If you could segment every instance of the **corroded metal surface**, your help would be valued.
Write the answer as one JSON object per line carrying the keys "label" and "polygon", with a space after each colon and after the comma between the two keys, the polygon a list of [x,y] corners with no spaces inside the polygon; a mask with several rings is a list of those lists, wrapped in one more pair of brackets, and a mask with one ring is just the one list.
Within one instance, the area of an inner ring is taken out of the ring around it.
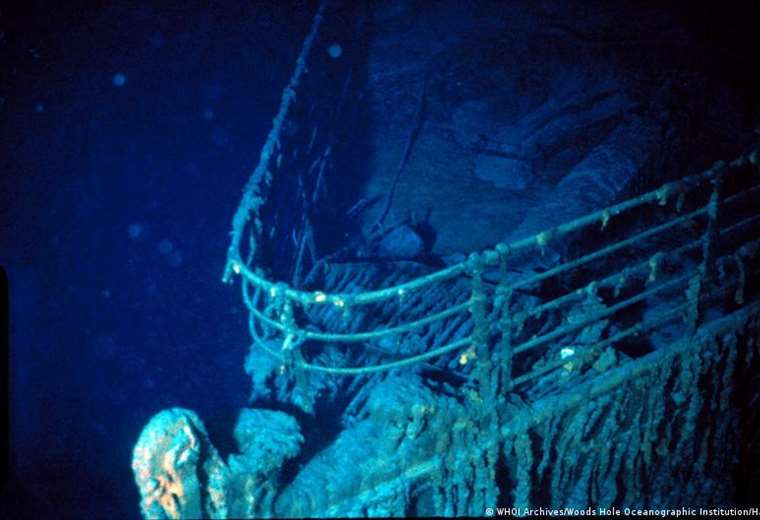
{"label": "corroded metal surface", "polygon": [[[134,467],[146,517],[217,517],[413,515],[481,515],[491,506],[597,507],[729,504],[741,446],[758,420],[756,380],[760,326],[757,282],[758,218],[752,204],[760,185],[757,147],[731,161],[511,243],[501,243],[439,270],[401,263],[337,265],[314,259],[310,274],[301,273],[309,241],[310,217],[332,148],[320,139],[329,133],[290,113],[325,11],[319,9],[267,142],[235,215],[224,280],[238,274],[254,346],[245,364],[254,384],[253,398],[265,397],[314,417],[320,404],[335,401],[341,427],[328,440],[303,437],[295,418],[283,412],[243,410],[236,429],[239,453],[222,462],[194,413],[174,410],[158,415],[146,428],[135,451]],[[287,128],[311,136],[306,147],[288,146]],[[282,282],[282,258],[297,259],[292,283]],[[299,245],[285,218],[295,218],[304,231]],[[300,196],[293,207],[283,203],[296,188]],[[546,258],[540,273],[525,267]]]}

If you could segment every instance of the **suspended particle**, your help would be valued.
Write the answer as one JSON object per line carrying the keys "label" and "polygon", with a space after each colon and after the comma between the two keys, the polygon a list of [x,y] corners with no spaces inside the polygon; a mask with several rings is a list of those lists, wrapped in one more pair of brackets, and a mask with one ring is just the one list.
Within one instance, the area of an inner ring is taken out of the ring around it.
{"label": "suspended particle", "polygon": [[121,87],[125,85],[126,81],[126,75],[120,72],[118,72],[114,74],[112,78],[112,82],[115,87]]}
{"label": "suspended particle", "polygon": [[327,51],[328,55],[332,58],[335,59],[339,58],[342,54],[343,51],[341,45],[337,43],[334,43],[329,46],[328,45]]}

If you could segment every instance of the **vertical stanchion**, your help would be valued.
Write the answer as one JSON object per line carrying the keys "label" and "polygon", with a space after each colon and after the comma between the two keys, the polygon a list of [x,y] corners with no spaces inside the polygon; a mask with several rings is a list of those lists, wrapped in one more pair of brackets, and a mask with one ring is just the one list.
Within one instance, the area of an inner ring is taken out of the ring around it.
{"label": "vertical stanchion", "polygon": [[479,381],[480,407],[476,410],[482,442],[482,455],[472,461],[476,468],[481,467],[486,478],[477,486],[479,494],[482,498],[481,506],[495,503],[498,496],[495,470],[498,457],[499,437],[498,422],[498,405],[495,399],[495,380],[489,345],[489,325],[487,313],[487,301],[482,278],[484,262],[483,256],[473,253],[469,260],[470,274],[472,278],[470,309],[473,319],[472,347],[477,357],[477,372]]}
{"label": "vertical stanchion", "polygon": [[511,390],[512,382],[512,358],[513,354],[512,350],[511,325],[512,327],[511,309],[512,287],[508,282],[507,267],[508,247],[504,244],[500,244],[496,247],[499,257],[499,283],[497,289],[497,298],[500,302],[500,322],[501,338],[499,358],[500,367],[497,386],[497,392],[500,399],[504,397]]}
{"label": "vertical stanchion", "polygon": [[714,277],[715,271],[715,255],[718,246],[720,207],[723,178],[726,168],[722,164],[711,182],[712,188],[711,196],[707,206],[707,211],[708,219],[705,234],[703,240],[703,267],[704,271],[703,275],[705,280],[709,281]]}
{"label": "vertical stanchion", "polygon": [[726,164],[720,163],[713,168],[717,168],[715,175],[710,181],[712,188],[707,206],[707,225],[702,240],[702,262],[697,270],[697,277],[689,285],[688,295],[692,300],[692,311],[689,320],[689,327],[694,331],[704,317],[706,305],[705,295],[709,290],[709,285],[715,281],[715,256],[718,246],[721,195],[723,182],[723,176],[726,171]]}
{"label": "vertical stanchion", "polygon": [[282,348],[283,355],[286,361],[286,368],[293,371],[302,403],[302,407],[307,413],[311,413],[313,409],[313,405],[309,397],[308,388],[308,384],[303,366],[303,358],[300,347],[302,339],[295,321],[293,303],[290,299],[285,296],[284,286],[278,284],[278,290],[279,296],[282,300],[280,315],[280,321],[284,329],[284,336]]}
{"label": "vertical stanchion", "polygon": [[285,362],[286,368],[291,369],[293,362],[293,352],[295,344],[295,334],[296,326],[295,322],[292,302],[286,297],[284,284],[280,283],[275,286],[270,292],[270,296],[274,298],[276,307],[279,313],[278,318],[283,328],[283,341],[281,349]]}
{"label": "vertical stanchion", "polygon": [[480,395],[486,406],[492,406],[492,389],[490,384],[491,362],[488,347],[488,326],[486,312],[486,298],[482,280],[483,262],[478,254],[474,253],[470,256],[470,274],[472,278],[470,309],[473,319],[472,346],[477,359]]}

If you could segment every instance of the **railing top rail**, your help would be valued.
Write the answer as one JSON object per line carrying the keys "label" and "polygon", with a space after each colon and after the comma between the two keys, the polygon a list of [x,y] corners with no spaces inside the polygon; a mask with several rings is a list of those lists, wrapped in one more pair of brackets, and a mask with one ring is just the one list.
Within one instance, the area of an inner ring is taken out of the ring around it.
{"label": "railing top rail", "polygon": [[283,92],[279,109],[273,121],[273,126],[269,133],[261,152],[259,162],[249,179],[243,191],[243,196],[240,204],[233,218],[231,237],[231,243],[228,250],[228,258],[222,279],[226,284],[231,280],[234,264],[240,259],[240,242],[245,225],[263,202],[260,195],[260,182],[268,182],[266,173],[273,154],[278,144],[283,125],[290,108],[296,97],[295,92],[306,69],[306,60],[322,23],[326,2],[323,2],[318,9],[313,20],[309,33],[303,43],[302,48],[297,59],[295,70]]}
{"label": "railing top rail", "polygon": [[[466,260],[443,269],[407,282],[384,288],[354,294],[332,293],[325,293],[321,291],[304,291],[293,288],[282,282],[274,282],[256,273],[243,262],[238,249],[239,241],[231,245],[228,259],[227,270],[243,276],[253,285],[269,292],[274,297],[282,291],[282,296],[305,305],[320,304],[333,304],[340,307],[348,303],[359,305],[373,303],[401,296],[410,291],[469,272],[480,265],[495,266],[502,257],[508,256],[532,247],[544,247],[549,241],[594,224],[601,224],[604,228],[611,218],[638,207],[655,202],[665,204],[670,197],[687,192],[692,188],[713,179],[728,167],[739,167],[748,164],[758,165],[758,152],[756,148],[728,164],[723,161],[718,161],[710,168],[702,172],[664,184],[657,189],[578,218],[571,221],[508,244],[499,243],[494,248],[471,254]],[[526,285],[536,280],[528,279],[519,281],[520,285]]]}
{"label": "railing top rail", "polygon": [[[689,191],[693,187],[713,179],[728,166],[735,167],[750,163],[757,165],[758,153],[757,148],[728,164],[718,161],[708,170],[663,185],[657,189],[510,243],[499,243],[493,248],[474,253],[462,262],[407,282],[384,288],[353,294],[331,293],[298,290],[282,282],[274,282],[257,273],[243,261],[239,245],[246,225],[251,221],[258,225],[259,211],[266,198],[265,189],[271,185],[271,175],[267,175],[271,159],[278,146],[283,125],[296,96],[296,90],[306,69],[306,61],[323,20],[326,2],[323,2],[317,10],[296,62],[295,70],[283,92],[279,109],[273,121],[273,126],[262,149],[259,162],[245,186],[241,202],[233,217],[231,239],[222,280],[230,283],[233,274],[240,274],[254,286],[269,292],[271,296],[281,295],[290,300],[304,305],[319,304],[332,304],[342,308],[345,304],[359,305],[373,303],[404,295],[404,293],[478,269],[484,266],[496,266],[502,258],[532,247],[542,248],[551,240],[591,225],[601,223],[604,228],[611,218],[622,213],[655,201],[664,204],[671,196]],[[524,285],[537,281],[530,277],[519,282]]]}

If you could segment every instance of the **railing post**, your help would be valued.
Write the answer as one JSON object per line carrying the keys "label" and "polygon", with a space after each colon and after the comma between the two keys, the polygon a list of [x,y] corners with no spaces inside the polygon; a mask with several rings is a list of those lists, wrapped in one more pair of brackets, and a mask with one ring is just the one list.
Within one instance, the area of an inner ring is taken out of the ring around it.
{"label": "railing post", "polygon": [[475,353],[477,361],[480,396],[484,402],[485,406],[492,406],[493,390],[490,382],[492,365],[488,345],[488,338],[489,328],[486,313],[486,298],[482,279],[483,263],[482,259],[476,252],[470,255],[470,274],[472,278],[470,309],[473,319],[472,347]]}
{"label": "railing post", "polygon": [[297,347],[295,344],[295,332],[296,328],[292,303],[288,298],[284,296],[282,288],[278,287],[280,294],[281,301],[280,306],[279,320],[283,328],[283,343],[281,349],[288,368],[293,364],[293,352]]}
{"label": "railing post", "polygon": [[302,408],[308,413],[313,412],[313,404],[309,396],[308,389],[308,383],[305,372],[303,368],[303,359],[301,348],[302,339],[295,321],[293,303],[289,298],[285,296],[285,288],[283,284],[278,284],[277,289],[282,302],[279,319],[284,329],[284,337],[281,351],[285,360],[286,369],[293,370],[296,382],[297,391],[301,394],[300,396]]}
{"label": "railing post", "polygon": [[717,169],[716,174],[711,180],[712,190],[707,206],[707,222],[702,241],[702,260],[695,276],[690,283],[687,293],[692,309],[687,320],[688,326],[693,333],[704,315],[706,305],[705,296],[709,285],[714,281],[716,269],[715,262],[716,252],[719,245],[719,226],[720,208],[723,176],[726,170],[725,164],[720,163],[715,166]]}
{"label": "railing post", "polygon": [[497,299],[501,302],[500,315],[501,345],[499,360],[500,368],[497,386],[498,398],[504,398],[512,387],[512,339],[511,335],[512,319],[511,303],[512,293],[512,286],[508,283],[507,274],[507,258],[509,253],[508,246],[499,243],[496,247],[499,257],[499,283],[496,291]]}
{"label": "railing post", "polygon": [[477,411],[480,432],[483,440],[482,445],[485,458],[479,457],[472,461],[476,468],[481,464],[486,477],[475,489],[482,494],[482,502],[480,506],[495,503],[498,496],[495,469],[497,463],[499,450],[499,434],[498,405],[495,398],[495,393],[497,381],[494,377],[493,365],[489,348],[489,335],[490,329],[487,312],[487,300],[482,277],[485,260],[483,255],[474,253],[469,257],[470,273],[472,280],[470,307],[470,311],[473,317],[472,347],[477,357],[477,366],[479,383],[480,407]]}
{"label": "railing post", "polygon": [[703,276],[705,280],[710,281],[714,277],[715,271],[715,258],[718,245],[720,208],[723,178],[726,168],[721,163],[715,177],[711,180],[712,190],[711,195],[707,207],[707,212],[708,218],[706,230],[703,240],[703,263],[704,269]]}

